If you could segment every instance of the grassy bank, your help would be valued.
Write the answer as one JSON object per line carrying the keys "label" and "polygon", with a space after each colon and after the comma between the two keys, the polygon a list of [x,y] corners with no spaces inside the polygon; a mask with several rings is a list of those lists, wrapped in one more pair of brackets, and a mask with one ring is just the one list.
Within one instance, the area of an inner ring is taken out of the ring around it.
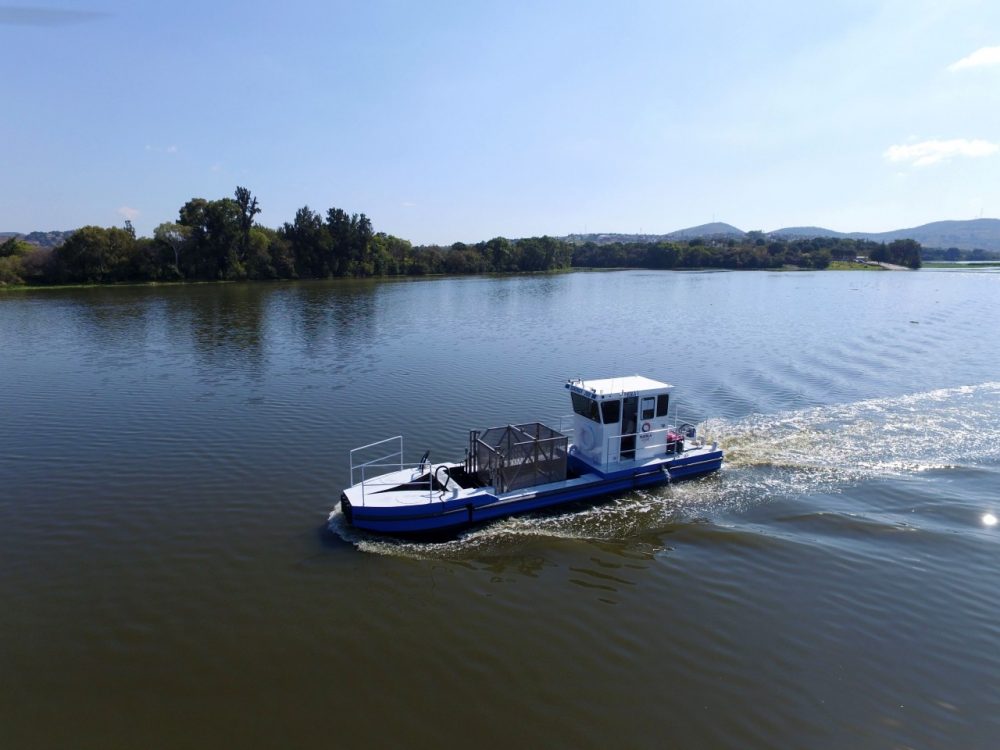
{"label": "grassy bank", "polygon": [[1000,261],[980,262],[974,262],[970,263],[964,262],[936,261],[929,261],[922,264],[926,268],[991,268],[1000,267]]}
{"label": "grassy bank", "polygon": [[855,271],[880,271],[887,270],[880,266],[860,263],[851,261],[831,261],[827,269],[828,270]]}

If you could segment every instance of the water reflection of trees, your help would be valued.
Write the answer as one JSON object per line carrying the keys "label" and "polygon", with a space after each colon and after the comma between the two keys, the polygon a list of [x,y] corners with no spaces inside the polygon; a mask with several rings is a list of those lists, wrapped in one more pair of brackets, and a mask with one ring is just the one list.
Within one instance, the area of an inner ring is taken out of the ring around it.
{"label": "water reflection of trees", "polygon": [[266,340],[264,332],[268,297],[272,292],[266,285],[228,284],[194,287],[175,287],[164,291],[164,325],[174,356],[189,348],[199,366],[217,370],[219,375],[233,370],[259,377],[266,362]]}
{"label": "water reflection of trees", "polygon": [[275,314],[280,316],[286,342],[293,342],[299,350],[310,356],[320,356],[330,351],[371,342],[376,332],[377,293],[383,282],[359,280],[349,281],[306,282],[285,286],[275,306]]}
{"label": "water reflection of trees", "polygon": [[125,287],[54,291],[49,294],[66,296],[70,304],[72,329],[103,356],[120,355],[136,362],[157,351],[177,363],[191,355],[198,366],[258,375],[272,362],[284,356],[325,360],[345,354],[375,356],[373,349],[387,336],[404,351],[455,346],[454,325],[440,327],[440,319],[460,320],[474,309],[493,325],[513,329],[522,323],[521,315],[542,316],[565,278],[520,278],[510,279],[444,279],[411,281],[340,280],[295,282],[213,284],[153,287]]}
{"label": "water reflection of trees", "polygon": [[157,329],[160,310],[149,302],[149,294],[140,289],[125,289],[95,288],[91,289],[53,290],[47,291],[46,302],[57,301],[63,326],[58,335],[65,337],[68,353],[80,345],[85,364],[95,372],[108,368],[121,369],[140,364]]}
{"label": "water reflection of trees", "polygon": [[226,371],[239,370],[246,374],[260,376],[269,364],[283,362],[286,354],[323,357],[341,347],[368,341],[371,337],[376,312],[375,295],[379,283],[325,282],[293,282],[270,284],[234,284],[171,288],[164,298],[164,324],[168,339],[176,350],[190,349],[200,366]]}

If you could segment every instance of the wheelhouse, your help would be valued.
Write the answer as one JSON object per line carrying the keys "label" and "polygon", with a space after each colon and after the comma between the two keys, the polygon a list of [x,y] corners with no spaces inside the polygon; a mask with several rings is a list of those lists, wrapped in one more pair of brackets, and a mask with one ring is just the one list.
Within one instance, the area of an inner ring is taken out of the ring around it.
{"label": "wheelhouse", "polygon": [[602,466],[646,460],[670,452],[680,452],[684,433],[672,428],[668,419],[672,385],[642,376],[634,376],[589,380],[570,380],[565,384],[570,393],[573,409],[574,445],[579,454],[591,464]]}

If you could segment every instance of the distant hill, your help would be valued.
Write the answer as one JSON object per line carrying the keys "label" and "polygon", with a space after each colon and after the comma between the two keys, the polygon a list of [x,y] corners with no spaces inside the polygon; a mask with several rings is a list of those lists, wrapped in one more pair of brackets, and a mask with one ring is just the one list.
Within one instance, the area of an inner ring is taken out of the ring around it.
{"label": "distant hill", "polygon": [[635,234],[613,233],[576,233],[557,238],[564,240],[572,244],[594,243],[598,245],[604,245],[618,243],[637,243],[658,242],[665,239],[667,235],[655,234]]}
{"label": "distant hill", "polygon": [[721,238],[743,238],[747,233],[727,223],[717,222],[706,224],[674,231],[664,236],[669,239],[683,239],[704,238],[708,239]]}
{"label": "distant hill", "polygon": [[1000,251],[1000,219],[983,219],[957,221],[939,221],[908,229],[903,229],[877,233],[852,233],[848,236],[853,238],[868,239],[883,242],[888,242],[898,239],[913,239],[919,242],[922,246],[930,248],[958,248],[964,250],[980,249],[990,251]]}
{"label": "distant hill", "polygon": [[918,241],[925,248],[958,248],[964,250],[980,249],[990,251],[1000,251],[1000,219],[985,219],[934,222],[916,227],[875,233],[865,232],[842,233],[819,227],[793,227],[780,229],[769,233],[770,236],[789,238],[843,237],[881,242],[889,242],[899,239],[912,239]]}
{"label": "distant hill", "polygon": [[62,244],[73,234],[75,230],[67,231],[49,231],[45,232],[35,231],[27,234],[23,234],[15,232],[0,232],[0,242],[4,242],[11,237],[17,237],[26,242],[42,247],[51,248],[56,247]]}
{"label": "distant hill", "polygon": [[[823,237],[863,239],[881,242],[890,242],[897,239],[914,239],[926,248],[958,248],[962,250],[972,250],[979,249],[991,252],[1000,252],[1000,219],[984,218],[982,219],[932,222],[921,226],[875,233],[857,232],[843,233],[821,227],[787,227],[768,232],[766,236],[788,239]],[[662,234],[574,234],[563,238],[570,242],[579,243],[593,242],[599,244],[638,242],[653,242],[699,238],[710,239],[738,239],[746,236],[746,232],[726,223],[715,222]]]}
{"label": "distant hill", "polygon": [[820,227],[790,227],[776,230],[767,234],[770,236],[790,239],[803,238],[832,237],[836,238],[849,236],[844,233],[838,232]]}

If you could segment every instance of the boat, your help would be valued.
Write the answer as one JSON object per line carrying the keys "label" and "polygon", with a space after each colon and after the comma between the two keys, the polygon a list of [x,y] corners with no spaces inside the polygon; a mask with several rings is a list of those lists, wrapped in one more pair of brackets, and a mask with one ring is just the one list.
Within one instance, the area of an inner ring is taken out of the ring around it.
{"label": "boat", "polygon": [[679,421],[670,401],[675,386],[639,375],[588,380],[572,379],[565,383],[574,412],[559,421],[559,430],[538,421],[470,431],[464,461],[434,463],[428,450],[417,463],[404,463],[403,436],[399,435],[350,450],[351,485],[342,492],[339,505],[344,519],[352,527],[374,532],[405,535],[451,531],[505,517],[716,472],[723,464],[723,452],[716,443],[704,439],[692,423]]}

